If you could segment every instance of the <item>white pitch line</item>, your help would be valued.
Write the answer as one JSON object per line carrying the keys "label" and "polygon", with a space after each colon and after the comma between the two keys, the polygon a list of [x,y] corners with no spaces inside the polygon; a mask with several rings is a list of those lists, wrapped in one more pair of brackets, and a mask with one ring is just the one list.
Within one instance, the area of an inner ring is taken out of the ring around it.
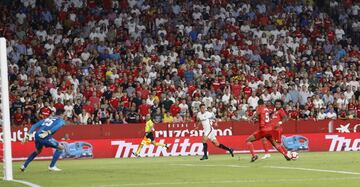
{"label": "white pitch line", "polygon": [[360,173],[356,172],[345,171],[333,170],[318,169],[306,168],[291,167],[275,166],[263,166],[266,168],[282,169],[295,170],[312,171],[321,172],[334,173],[343,174],[356,175],[360,175]]}
{"label": "white pitch line", "polygon": [[32,187],[41,187],[41,186],[27,181],[17,180],[11,180],[11,182],[15,182],[19,183]]}
{"label": "white pitch line", "polygon": [[267,183],[265,184],[272,183],[281,182],[285,183],[292,182],[298,182],[319,181],[328,181],[343,180],[360,179],[359,177],[343,177],[339,178],[311,178],[281,179],[271,179],[265,180],[252,179],[244,180],[238,180],[208,181],[196,181],[198,182],[192,181],[186,182],[182,181],[176,182],[166,182],[160,183],[162,182],[154,183],[137,183],[117,184],[102,185],[92,186],[95,187],[119,187],[140,186],[159,186],[180,185],[190,185],[211,184],[227,184],[232,183],[230,184],[239,183]]}
{"label": "white pitch line", "polygon": [[232,165],[210,165],[194,164],[171,164],[169,165],[180,166],[195,167],[225,167],[240,168],[248,168],[249,166]]}

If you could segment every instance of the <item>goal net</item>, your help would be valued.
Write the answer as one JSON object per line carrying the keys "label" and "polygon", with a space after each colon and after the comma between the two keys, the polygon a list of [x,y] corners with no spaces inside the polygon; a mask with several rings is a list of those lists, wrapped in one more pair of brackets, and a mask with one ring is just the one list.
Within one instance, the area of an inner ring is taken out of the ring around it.
{"label": "goal net", "polygon": [[0,159],[2,163],[3,169],[2,175],[4,180],[13,180],[12,165],[11,139],[10,134],[10,114],[9,101],[8,78],[8,68],[6,48],[6,42],[5,38],[0,38],[0,70],[1,74],[0,79],[0,88],[1,86],[0,93],[1,97],[0,112],[0,122],[1,126],[0,131]]}

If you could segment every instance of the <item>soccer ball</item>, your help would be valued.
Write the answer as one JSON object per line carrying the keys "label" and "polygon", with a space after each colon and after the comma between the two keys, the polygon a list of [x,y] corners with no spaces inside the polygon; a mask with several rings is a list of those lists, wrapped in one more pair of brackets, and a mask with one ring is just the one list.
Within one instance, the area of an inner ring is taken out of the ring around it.
{"label": "soccer ball", "polygon": [[290,154],[290,158],[293,160],[296,160],[300,157],[299,156],[298,152],[291,152]]}

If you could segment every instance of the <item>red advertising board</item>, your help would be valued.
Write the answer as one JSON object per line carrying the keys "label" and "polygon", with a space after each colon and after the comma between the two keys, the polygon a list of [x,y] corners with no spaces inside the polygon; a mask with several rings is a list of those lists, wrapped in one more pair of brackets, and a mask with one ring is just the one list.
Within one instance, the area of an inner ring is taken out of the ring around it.
{"label": "red advertising board", "polygon": [[[342,134],[338,133],[334,134],[322,133],[317,133],[315,134],[301,134],[308,139],[309,147],[309,151],[356,151],[360,150],[360,133],[352,133]],[[194,137],[182,137],[160,138],[156,140],[170,145],[170,148],[167,150],[161,147],[154,147],[153,145],[145,146],[140,154],[143,156],[153,157],[164,156],[189,156],[202,155],[202,145],[200,136]],[[132,152],[136,150],[141,139],[137,138],[135,139],[94,139],[90,140],[88,139],[77,141],[68,141],[68,143],[79,142],[85,142],[92,145],[92,150],[93,158],[126,158],[133,157]],[[247,147],[245,143],[246,135],[241,135],[237,136],[221,136],[217,139],[224,144],[234,149],[236,153],[247,153]],[[34,149],[34,143],[30,142],[26,144],[22,144],[19,142],[12,142],[13,158],[20,160],[25,159]],[[209,154],[224,154],[225,151],[209,144]],[[53,150],[51,149],[44,149],[40,156],[43,158],[49,158],[52,156]],[[255,148],[258,152],[262,152],[262,147],[260,143],[256,141]]]}
{"label": "red advertising board", "polygon": [[[71,140],[97,139],[117,139],[119,138],[124,139],[139,138],[143,136],[144,130],[144,124],[120,124],[118,125],[67,125],[60,129],[55,136],[58,140],[62,138],[67,134]],[[351,133],[360,131],[360,120],[354,119],[350,120],[336,120],[332,121],[328,120],[315,121],[311,120],[303,121],[297,121],[291,120],[283,125],[284,133],[291,134],[318,133]],[[162,137],[166,138],[171,137],[186,137],[197,136],[202,133],[195,129],[195,123],[181,123],[179,124],[156,124],[155,128],[157,131],[157,137]],[[258,125],[251,124],[245,121],[236,121],[232,122],[220,122],[217,128],[218,136],[229,136],[248,135],[258,129]],[[12,128],[12,132],[11,136],[13,141],[21,141],[24,135],[24,132],[29,130],[28,127]],[[0,140],[2,139],[0,135]]]}

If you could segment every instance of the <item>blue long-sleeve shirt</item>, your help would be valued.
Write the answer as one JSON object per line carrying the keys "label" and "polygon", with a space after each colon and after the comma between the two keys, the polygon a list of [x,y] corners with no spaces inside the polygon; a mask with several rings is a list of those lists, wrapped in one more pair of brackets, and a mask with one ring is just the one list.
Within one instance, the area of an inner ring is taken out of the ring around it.
{"label": "blue long-sleeve shirt", "polygon": [[58,116],[54,116],[56,117],[50,117],[40,121],[34,124],[31,128],[29,132],[31,135],[37,128],[38,130],[35,135],[36,137],[44,131],[50,131],[51,135],[55,134],[61,127],[65,125],[65,121],[60,117]]}

